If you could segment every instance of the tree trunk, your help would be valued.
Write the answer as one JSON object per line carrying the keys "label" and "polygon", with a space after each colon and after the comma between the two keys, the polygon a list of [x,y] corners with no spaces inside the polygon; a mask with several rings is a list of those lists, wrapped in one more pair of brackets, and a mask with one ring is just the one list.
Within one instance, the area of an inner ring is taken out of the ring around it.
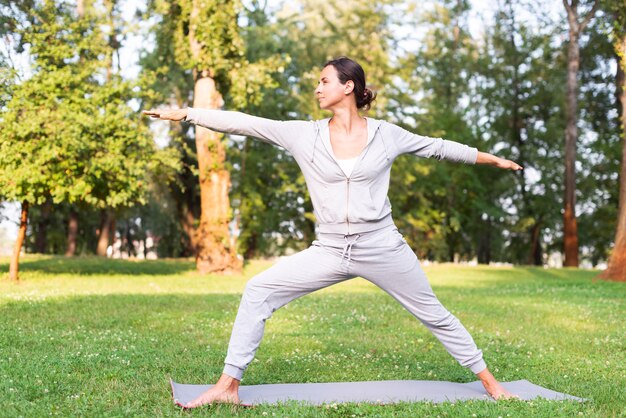
{"label": "tree trunk", "polygon": [[626,33],[622,38],[617,47],[618,63],[616,76],[618,107],[620,111],[622,132],[622,155],[620,175],[619,205],[617,226],[614,247],[610,256],[607,269],[598,276],[603,279],[618,281],[626,281],[626,87]]}
{"label": "tree trunk", "polygon": [[579,53],[579,39],[585,27],[593,16],[598,5],[598,0],[594,1],[593,7],[580,23],[577,8],[578,0],[563,0],[567,15],[569,27],[569,35],[566,96],[565,161],[564,222],[564,252],[565,256],[564,267],[578,267],[579,262],[578,258],[579,254],[577,224],[575,211],[576,197],[575,199],[576,187],[575,170],[578,114],[577,79],[580,58]]}
{"label": "tree trunk", "polygon": [[578,245],[577,224],[575,210],[575,193],[576,189],[575,178],[576,145],[577,137],[577,76],[579,65],[579,56],[578,31],[571,26],[577,27],[577,21],[574,25],[570,18],[570,24],[568,53],[566,109],[565,150],[565,182],[564,205],[564,251],[565,257],[564,266],[574,267],[578,267]]}
{"label": "tree trunk", "polygon": [[[519,152],[517,161],[521,166],[526,166],[526,144],[523,139],[522,130],[524,129],[526,122],[521,111],[522,106],[521,101],[522,94],[521,89],[520,71],[521,59],[515,41],[515,15],[511,1],[507,2],[509,15],[512,21],[512,25],[509,31],[509,41],[512,49],[515,53],[514,58],[513,71],[511,83],[512,93],[511,112],[512,110],[511,123],[511,128],[512,142],[517,145]],[[525,171],[520,172],[520,191],[523,205],[520,211],[523,215],[522,218],[527,217],[537,218],[528,196],[527,185],[525,175]],[[528,264],[536,264],[536,252],[542,250],[538,244],[538,237],[540,232],[538,222],[528,229],[528,240],[530,244],[530,256],[528,259]]]}
{"label": "tree trunk", "polygon": [[[221,135],[200,126],[196,126],[196,143],[199,172],[201,207],[200,225],[196,233],[196,262],[198,271],[203,274],[212,273],[239,273],[242,269],[242,261],[237,257],[236,246],[232,245],[229,235],[228,223],[230,219],[230,206],[229,197],[230,179],[229,172],[224,169],[225,153],[224,146],[221,141]],[[220,107],[223,101],[221,96],[217,89],[213,74],[207,69],[202,70],[194,69],[194,107],[216,109]],[[191,54],[196,59],[200,57],[202,45],[196,37],[194,25],[190,25],[188,36]],[[200,5],[194,0],[190,14],[193,22],[198,15]]]}
{"label": "tree trunk", "polygon": [[192,254],[197,254],[197,249],[196,226],[195,228],[196,219],[191,208],[187,202],[183,201],[180,206],[181,208],[182,216],[180,220],[183,229],[187,235],[190,241],[189,246],[191,247],[185,249],[186,254],[190,249]]}
{"label": "tree trunk", "polygon": [[247,247],[244,257],[246,259],[251,259],[255,257],[258,253],[257,252],[258,236],[257,234],[254,230],[251,235],[248,238],[247,243],[246,241]]}
{"label": "tree trunk", "polygon": [[116,241],[116,220],[115,215],[113,211],[111,211],[109,215],[110,219],[109,226],[109,239],[110,245],[114,245]]}
{"label": "tree trunk", "polygon": [[29,205],[28,201],[23,201],[22,204],[20,226],[18,233],[17,239],[15,243],[13,252],[10,264],[9,275],[9,279],[17,282],[19,279],[18,273],[19,263],[19,258],[26,232],[28,217],[28,211]]}
{"label": "tree trunk", "polygon": [[135,256],[135,250],[133,242],[133,235],[131,229],[131,222],[127,218],[126,223],[125,230],[127,249],[128,258]]}
{"label": "tree trunk", "polygon": [[78,214],[74,208],[72,207],[70,211],[68,223],[67,246],[65,256],[74,256],[76,251],[76,244],[78,232]]}
{"label": "tree trunk", "polygon": [[531,228],[530,232],[531,238],[531,250],[529,256],[529,264],[537,266],[543,266],[543,261],[541,243],[541,221],[537,221]]}
{"label": "tree trunk", "polygon": [[[224,168],[225,150],[220,134],[196,125],[196,143],[199,171],[201,206],[200,225],[196,233],[196,262],[198,271],[203,274],[212,273],[228,273],[241,272],[242,262],[237,256],[235,246],[230,245],[228,222],[230,218],[230,208],[229,197],[230,179],[229,172]],[[194,107],[214,109],[219,107],[222,99],[216,88],[215,81],[210,75],[208,71],[196,74],[194,97]]]}
{"label": "tree trunk", "polygon": [[98,241],[96,251],[97,256],[105,256],[108,254],[106,252],[109,245],[110,239],[110,235],[112,216],[109,210],[107,209],[101,211],[101,221],[99,231]]}
{"label": "tree trunk", "polygon": [[45,253],[47,248],[47,234],[49,223],[50,214],[52,210],[52,203],[49,198],[41,207],[41,216],[37,223],[37,228],[35,240],[35,251],[38,253]]}
{"label": "tree trunk", "polygon": [[491,227],[492,223],[491,220],[491,216],[488,216],[486,221],[482,222],[484,226],[484,231],[480,236],[477,248],[477,260],[479,264],[489,264],[491,257]]}

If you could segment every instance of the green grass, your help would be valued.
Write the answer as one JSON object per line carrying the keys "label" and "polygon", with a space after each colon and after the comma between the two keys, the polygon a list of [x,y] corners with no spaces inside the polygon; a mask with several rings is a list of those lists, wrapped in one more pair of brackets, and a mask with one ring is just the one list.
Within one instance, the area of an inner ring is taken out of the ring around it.
{"label": "green grass", "polygon": [[[311,406],[290,402],[277,406],[264,405],[253,408],[219,405],[184,411],[172,404],[168,377],[183,383],[213,383],[220,376],[235,313],[246,281],[273,263],[259,260],[250,262],[241,276],[199,276],[190,260],[173,260],[142,262],[28,255],[22,258],[20,284],[7,282],[8,258],[0,258],[0,363],[0,416],[265,416],[381,416],[484,417],[626,416],[626,284],[592,280],[598,272],[572,269],[498,268],[443,265],[424,268],[439,299],[469,329],[495,376],[503,381],[526,379],[544,387],[590,399],[585,403],[538,400],[501,402],[473,401],[452,404],[404,403],[389,405],[348,404]],[[265,337],[241,384],[413,379],[470,382],[476,378],[469,370],[462,368],[424,327],[389,296],[365,280],[355,279],[303,297],[276,311],[266,326]]]}

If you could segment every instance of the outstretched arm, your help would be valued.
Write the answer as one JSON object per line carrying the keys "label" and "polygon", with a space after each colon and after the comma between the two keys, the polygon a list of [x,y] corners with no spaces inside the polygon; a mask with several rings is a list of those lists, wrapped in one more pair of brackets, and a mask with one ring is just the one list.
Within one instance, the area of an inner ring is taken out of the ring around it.
{"label": "outstretched arm", "polygon": [[515,162],[498,157],[488,153],[479,151],[476,160],[476,164],[487,164],[492,165],[499,168],[505,169],[509,169],[515,171],[522,170],[523,168]]}
{"label": "outstretched arm", "polygon": [[415,134],[404,129],[394,124],[389,124],[392,133],[395,138],[399,148],[400,153],[409,153],[421,157],[458,162],[469,164],[489,164],[503,169],[522,170],[523,168],[513,161],[503,159],[488,153],[478,151],[476,147],[470,147],[464,144],[440,138],[430,137]]}
{"label": "outstretched arm", "polygon": [[183,120],[215,131],[253,137],[274,145],[280,146],[292,153],[306,129],[309,122],[298,120],[283,121],[264,118],[251,115],[242,112],[213,109],[191,108],[184,109],[161,109],[142,111],[146,115],[165,120],[179,121]]}

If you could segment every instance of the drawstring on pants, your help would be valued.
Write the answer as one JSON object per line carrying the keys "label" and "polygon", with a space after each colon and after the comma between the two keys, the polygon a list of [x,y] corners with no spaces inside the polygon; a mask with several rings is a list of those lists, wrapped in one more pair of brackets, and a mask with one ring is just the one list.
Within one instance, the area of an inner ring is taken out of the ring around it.
{"label": "drawstring on pants", "polygon": [[353,241],[349,241],[348,239],[348,235],[344,236],[346,243],[343,250],[342,257],[341,255],[342,260],[341,264],[343,264],[344,258],[345,257],[347,251],[347,258],[344,259],[347,260],[346,266],[349,267],[349,265],[351,258],[351,251],[352,247],[356,242],[361,235],[357,234]]}

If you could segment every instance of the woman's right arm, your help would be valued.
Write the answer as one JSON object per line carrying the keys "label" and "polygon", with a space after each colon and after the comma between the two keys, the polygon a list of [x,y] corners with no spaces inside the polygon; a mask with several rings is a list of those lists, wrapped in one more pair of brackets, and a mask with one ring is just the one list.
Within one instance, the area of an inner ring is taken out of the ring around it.
{"label": "woman's right arm", "polygon": [[144,114],[166,120],[179,121],[184,120],[215,131],[254,137],[271,144],[280,146],[291,152],[294,145],[309,123],[305,121],[281,121],[258,117],[241,112],[212,109],[188,108],[184,109],[152,110],[143,112]]}

